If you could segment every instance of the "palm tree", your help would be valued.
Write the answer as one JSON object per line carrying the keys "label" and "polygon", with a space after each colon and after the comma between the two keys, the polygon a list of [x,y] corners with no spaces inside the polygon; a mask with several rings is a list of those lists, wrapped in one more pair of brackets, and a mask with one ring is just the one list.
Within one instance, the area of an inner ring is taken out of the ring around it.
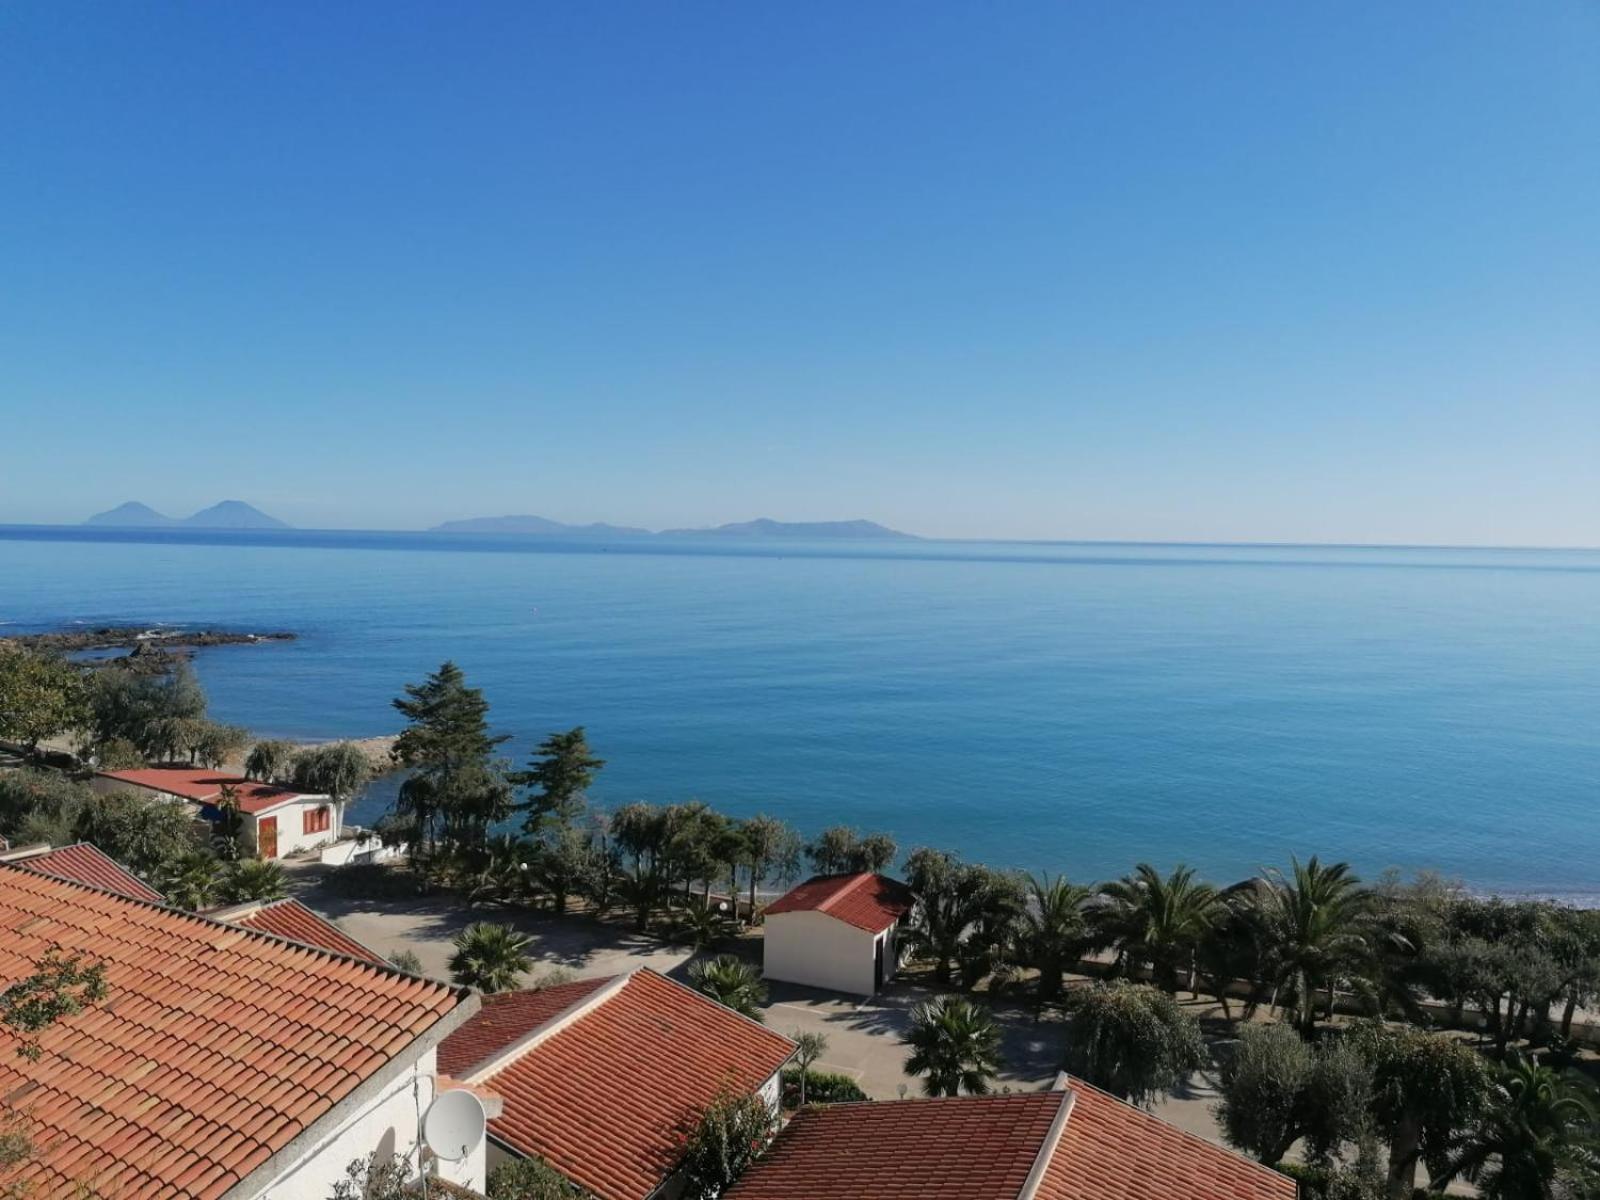
{"label": "palm tree", "polygon": [[709,948],[727,934],[730,924],[728,917],[714,904],[691,900],[673,912],[677,936],[689,944],[694,951],[698,952]]}
{"label": "palm tree", "polygon": [[1440,1193],[1458,1176],[1476,1185],[1483,1200],[1548,1200],[1567,1193],[1561,1186],[1573,1177],[1591,1180],[1600,1175],[1600,1143],[1596,1134],[1597,1113],[1591,1097],[1574,1082],[1512,1050],[1495,1083],[1489,1108],[1482,1120],[1460,1138],[1446,1169],[1431,1184]]}
{"label": "palm tree", "polygon": [[527,894],[530,888],[528,860],[538,854],[538,848],[512,835],[496,835],[486,840],[467,885],[468,899],[474,903],[485,902],[508,903]]}
{"label": "palm tree", "polygon": [[912,1050],[904,1067],[909,1075],[922,1076],[924,1093],[929,1096],[981,1095],[990,1092],[990,1080],[1000,1071],[1000,1030],[986,1010],[969,1001],[955,997],[942,997],[919,1004],[913,1011],[910,1028],[900,1041]]}
{"label": "palm tree", "polygon": [[725,954],[708,960],[700,960],[691,965],[688,972],[690,981],[694,988],[728,1008],[758,1022],[763,1020],[761,1006],[766,1002],[767,992],[759,973],[754,967],[733,955]]}
{"label": "palm tree", "polygon": [[454,940],[455,950],[448,963],[453,981],[460,986],[472,987],[488,994],[514,989],[521,974],[530,969],[532,962],[526,951],[531,939],[508,926],[485,922],[476,922],[466,927]]}
{"label": "palm tree", "polygon": [[1330,1009],[1334,987],[1341,977],[1361,985],[1360,974],[1372,953],[1374,898],[1344,862],[1323,866],[1315,855],[1306,864],[1294,858],[1290,876],[1272,868],[1256,887],[1255,902],[1269,967],[1275,982],[1275,1002],[1291,1006],[1295,1023],[1305,1036],[1314,1034],[1319,990],[1325,988]]}
{"label": "palm tree", "polygon": [[1027,902],[1017,922],[1016,949],[1020,960],[1039,971],[1039,997],[1045,1000],[1055,999],[1061,994],[1063,973],[1075,962],[1087,946],[1089,933],[1083,905],[1092,893],[1089,887],[1069,883],[1063,875],[1052,879],[1048,874],[1042,877],[1028,876]]}
{"label": "palm tree", "polygon": [[1165,879],[1148,863],[1139,863],[1133,874],[1102,886],[1101,893],[1106,901],[1100,920],[1124,967],[1148,964],[1156,981],[1169,992],[1177,992],[1179,967],[1183,967],[1192,991],[1195,953],[1219,914],[1220,895],[1215,887],[1195,880],[1195,871],[1180,863]]}
{"label": "palm tree", "polygon": [[223,888],[229,900],[233,902],[276,900],[288,895],[283,869],[274,861],[258,859],[242,859],[232,864],[226,875]]}
{"label": "palm tree", "polygon": [[218,889],[218,864],[216,858],[208,852],[196,849],[185,853],[167,865],[160,878],[160,888],[172,905],[193,911],[205,908],[215,900]]}
{"label": "palm tree", "polygon": [[828,1042],[824,1034],[816,1032],[802,1032],[797,1030],[792,1036],[796,1047],[794,1058],[798,1069],[799,1089],[799,1104],[803,1108],[807,1102],[808,1077],[812,1066],[826,1051]]}
{"label": "palm tree", "polygon": [[216,806],[219,816],[213,830],[213,845],[221,857],[231,862],[240,856],[240,840],[243,828],[243,824],[237,788],[230,784],[222,784]]}

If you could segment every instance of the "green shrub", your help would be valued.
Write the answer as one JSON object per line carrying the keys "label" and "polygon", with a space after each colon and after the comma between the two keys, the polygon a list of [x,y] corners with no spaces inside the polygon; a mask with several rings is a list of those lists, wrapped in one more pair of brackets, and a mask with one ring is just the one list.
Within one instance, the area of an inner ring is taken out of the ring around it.
{"label": "green shrub", "polygon": [[567,1179],[541,1159],[536,1157],[527,1159],[511,1159],[501,1163],[488,1175],[487,1192],[491,1200],[590,1200],[590,1194]]}
{"label": "green shrub", "polygon": [[[867,1100],[868,1098],[853,1078],[845,1074],[812,1070],[806,1072],[806,1104],[828,1104]],[[800,1105],[800,1068],[788,1067],[782,1073],[782,1097],[784,1107],[792,1109]]]}
{"label": "green shrub", "polygon": [[696,1123],[682,1133],[682,1172],[684,1200],[714,1200],[733,1185],[753,1161],[760,1156],[777,1132],[777,1118],[761,1097],[724,1088]]}

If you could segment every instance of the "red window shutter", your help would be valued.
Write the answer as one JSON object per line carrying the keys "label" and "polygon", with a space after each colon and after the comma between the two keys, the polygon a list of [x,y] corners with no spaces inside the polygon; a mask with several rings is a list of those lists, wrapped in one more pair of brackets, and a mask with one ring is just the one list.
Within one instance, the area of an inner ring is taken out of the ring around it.
{"label": "red window shutter", "polygon": [[330,827],[330,809],[326,806],[321,806],[316,808],[303,811],[303,833],[308,835],[314,833],[327,831]]}

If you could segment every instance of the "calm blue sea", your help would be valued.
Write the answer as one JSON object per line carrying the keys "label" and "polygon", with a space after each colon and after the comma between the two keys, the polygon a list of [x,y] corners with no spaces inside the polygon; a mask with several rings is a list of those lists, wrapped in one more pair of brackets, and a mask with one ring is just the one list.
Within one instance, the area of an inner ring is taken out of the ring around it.
{"label": "calm blue sea", "polygon": [[1354,861],[1364,872],[1435,867],[1482,889],[1600,897],[1600,553],[1497,550],[961,543],[850,544],[600,543],[337,533],[277,535],[87,535],[11,527],[0,535],[0,634],[81,622],[168,623],[298,631],[297,643],[208,650],[196,662],[217,716],[274,736],[333,737],[393,732],[398,688],[452,657],[485,690],[519,760],[544,732],[583,723],[607,765],[595,794],[600,801],[703,799],[734,813],[776,812],[808,832],[838,820],[989,861],[1091,879],[1122,872],[1138,860],[1192,863],[1222,881],[1311,852]]}

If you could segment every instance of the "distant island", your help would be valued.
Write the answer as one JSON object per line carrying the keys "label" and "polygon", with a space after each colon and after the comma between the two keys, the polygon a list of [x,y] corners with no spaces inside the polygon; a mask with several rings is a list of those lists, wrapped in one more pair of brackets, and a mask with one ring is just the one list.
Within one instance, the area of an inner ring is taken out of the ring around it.
{"label": "distant island", "polygon": [[288,524],[260,511],[248,503],[236,500],[225,500],[182,519],[169,517],[138,501],[128,501],[112,509],[90,516],[83,524],[87,526],[130,528],[193,528],[259,530],[269,529],[284,530],[292,528]]}
{"label": "distant island", "polygon": [[[566,523],[531,514],[451,519],[422,532],[430,534],[473,535],[531,535],[555,538],[619,539],[696,538],[755,540],[918,540],[916,536],[865,519],[791,522],[764,518],[700,528],[677,528],[658,531],[600,522],[582,524]],[[240,500],[225,500],[185,518],[170,517],[139,501],[129,501],[88,518],[81,526],[112,529],[139,530],[286,531],[294,527]]]}
{"label": "distant island", "polygon": [[811,522],[784,522],[766,518],[705,528],[671,529],[655,533],[646,529],[597,523],[579,525],[563,523],[532,515],[510,515],[447,521],[430,529],[431,533],[533,534],[556,537],[676,537],[756,538],[887,540],[914,540],[915,536],[866,520]]}
{"label": "distant island", "polygon": [[567,524],[532,515],[509,515],[497,517],[484,517],[447,521],[431,528],[428,532],[449,533],[538,534],[552,536],[650,536],[650,530],[600,523],[579,525]]}
{"label": "distant island", "polygon": [[874,522],[861,519],[841,521],[807,522],[783,522],[765,518],[721,525],[711,528],[665,530],[661,536],[702,536],[752,538],[839,539],[916,540],[916,535],[894,530]]}

